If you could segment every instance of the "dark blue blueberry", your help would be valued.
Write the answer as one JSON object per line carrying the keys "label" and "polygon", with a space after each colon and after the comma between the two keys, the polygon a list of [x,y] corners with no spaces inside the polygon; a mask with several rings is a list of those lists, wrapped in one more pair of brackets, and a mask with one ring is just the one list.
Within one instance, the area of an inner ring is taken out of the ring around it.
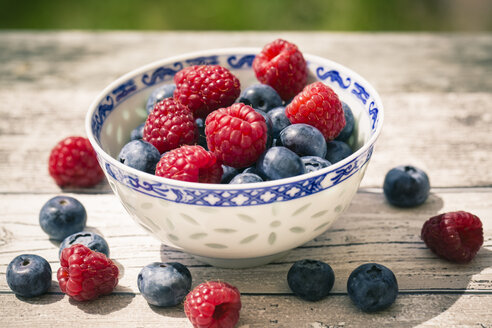
{"label": "dark blue blueberry", "polygon": [[323,158],[316,156],[302,156],[301,159],[306,169],[306,173],[317,171],[323,168],[330,166],[331,164],[329,161]]}
{"label": "dark blue blueberry", "polygon": [[296,262],[292,265],[287,275],[287,281],[290,288],[296,295],[305,300],[312,301],[316,301],[320,300],[328,295],[334,285],[335,277],[334,272],[330,266],[326,263],[318,260],[305,259]]}
{"label": "dark blue blueberry", "polygon": [[70,247],[75,244],[81,244],[93,250],[104,254],[109,258],[109,247],[107,243],[103,237],[95,233],[86,231],[81,231],[83,232],[76,233],[66,237],[60,245],[59,252],[59,258],[61,255],[61,253],[65,248]]}
{"label": "dark blue blueberry", "polygon": [[241,171],[243,172],[240,173],[247,173],[258,174],[256,167],[256,165],[254,165],[249,167],[248,167]]}
{"label": "dark blue blueberry", "polygon": [[327,150],[325,158],[331,163],[334,164],[344,159],[352,154],[353,152],[349,145],[344,142],[333,140],[335,141],[328,142],[327,145]]}
{"label": "dark blue blueberry", "polygon": [[256,109],[256,111],[262,115],[264,117],[266,125],[267,125],[267,135],[266,148],[270,148],[272,145],[273,137],[272,132],[273,134],[273,129],[272,122],[270,118],[267,114],[267,113],[261,110]]}
{"label": "dark blue blueberry", "polygon": [[262,182],[263,180],[259,175],[252,173],[241,173],[237,175],[228,183],[233,184],[244,184],[249,183]]}
{"label": "dark blue blueberry", "polygon": [[146,107],[147,113],[150,113],[153,109],[154,105],[158,102],[162,101],[164,99],[172,97],[176,88],[175,84],[166,84],[168,85],[164,85],[157,88],[152,92],[147,100]]}
{"label": "dark blue blueberry", "polygon": [[386,267],[382,265],[374,263],[368,263],[360,266],[353,271],[350,275],[347,282],[347,291],[350,298],[357,307],[366,312],[375,312],[389,307],[395,300],[398,294],[398,286],[396,278],[392,271]]}
{"label": "dark blue blueberry", "polygon": [[354,129],[355,123],[354,116],[352,111],[348,105],[346,103],[342,102],[343,112],[344,110],[344,115],[346,123],[345,126],[336,138],[335,140],[342,141],[347,141],[352,134]]}
{"label": "dark blue blueberry", "polygon": [[187,267],[182,264],[175,262],[166,263],[154,262],[144,267],[138,275],[137,284],[139,290],[148,303],[156,306],[165,307],[175,306],[181,303],[189,292],[192,284],[192,277],[190,272]]}
{"label": "dark blue blueberry", "polygon": [[37,255],[29,254],[23,254],[14,258],[9,264],[6,271],[6,278],[8,285],[13,292],[17,295],[30,298],[44,294],[50,288],[52,279],[52,270],[50,265],[44,258]]}
{"label": "dark blue blueberry", "polygon": [[77,232],[83,231],[86,225],[87,215],[84,206],[75,198],[67,196],[56,196],[44,204],[40,211],[39,220],[40,225],[44,232],[48,234],[53,239],[61,241],[68,236]]}
{"label": "dark blue blueberry", "polygon": [[239,97],[238,102],[245,103],[243,104],[249,105],[255,109],[258,109],[267,112],[271,109],[278,107],[282,105],[282,99],[275,90],[271,86],[264,84],[254,84],[243,90]]}
{"label": "dark blue blueberry", "polygon": [[119,161],[124,164],[135,169],[152,174],[155,174],[155,168],[161,157],[161,155],[157,149],[157,148],[148,142],[143,140],[133,140],[128,143],[122,148],[118,157]]}
{"label": "dark blue blueberry", "polygon": [[301,123],[299,124],[289,125],[280,132],[279,138],[282,145],[287,148],[293,151],[300,156],[312,156],[325,157],[327,149],[325,138],[319,130],[313,126]]}
{"label": "dark blue blueberry", "polygon": [[267,114],[269,117],[272,123],[272,134],[273,138],[278,138],[281,131],[292,123],[290,121],[287,117],[285,113],[285,108],[286,107],[283,106],[272,109]]}
{"label": "dark blue blueberry", "polygon": [[205,120],[202,118],[197,118],[195,121],[195,123],[197,127],[199,136],[198,139],[198,145],[202,146],[204,149],[208,150],[208,147],[206,139],[205,128]]}
{"label": "dark blue blueberry", "polygon": [[130,140],[136,140],[143,139],[143,132],[145,124],[145,122],[144,122],[131,131],[130,138]]}
{"label": "dark blue blueberry", "polygon": [[224,165],[222,165],[223,172],[221,180],[222,185],[223,184],[228,184],[239,172],[237,169],[230,166]]}
{"label": "dark blue blueberry", "polygon": [[305,168],[301,159],[297,154],[285,147],[271,147],[261,155],[256,165],[257,171],[261,177],[267,180],[273,180],[296,176],[305,173]]}
{"label": "dark blue blueberry", "polygon": [[430,184],[429,179],[426,173],[420,169],[409,165],[404,166],[398,166],[390,170],[385,176],[383,188],[386,199],[393,205],[401,207],[410,207],[417,206],[425,202],[429,194],[430,188]]}

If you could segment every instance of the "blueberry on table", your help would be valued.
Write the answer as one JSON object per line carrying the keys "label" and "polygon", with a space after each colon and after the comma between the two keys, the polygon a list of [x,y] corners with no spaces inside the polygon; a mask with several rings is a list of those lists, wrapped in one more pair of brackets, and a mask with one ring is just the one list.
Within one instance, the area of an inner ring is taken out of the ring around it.
{"label": "blueberry on table", "polygon": [[244,184],[249,183],[262,182],[263,180],[259,175],[252,173],[241,173],[237,175],[228,183],[231,184]]}
{"label": "blueberry on table", "polygon": [[109,257],[109,247],[105,239],[101,236],[95,233],[87,231],[83,231],[71,235],[65,238],[60,245],[59,252],[59,257],[61,256],[61,252],[66,248],[71,246],[75,244],[81,244],[85,246],[94,251],[102,253]]}
{"label": "blueberry on table", "polygon": [[163,99],[173,97],[174,92],[176,88],[176,84],[167,84],[154,89],[147,100],[146,107],[147,113],[150,113],[153,109],[155,104],[163,100]]}
{"label": "blueberry on table", "polygon": [[386,198],[390,204],[400,207],[412,207],[417,206],[425,202],[429,194],[430,188],[430,184],[429,179],[426,173],[420,169],[409,165],[398,166],[390,170],[386,175],[384,180],[383,189]]}
{"label": "blueberry on table", "polygon": [[149,304],[162,307],[168,307],[177,305],[182,303],[191,288],[192,278],[191,274],[187,267],[180,263],[174,262],[165,263],[155,262],[144,267],[138,275],[137,283],[139,291]]}
{"label": "blueberry on table", "polygon": [[278,138],[281,131],[292,123],[290,121],[287,117],[285,111],[285,107],[283,106],[282,106],[272,109],[266,113],[270,119],[272,123],[272,137],[274,138]]}
{"label": "blueberry on table", "polygon": [[355,123],[355,121],[353,113],[349,106],[346,103],[342,102],[342,106],[346,123],[344,127],[339,134],[335,139],[335,140],[342,141],[346,142],[352,134],[354,129]]}
{"label": "blueberry on table", "polygon": [[279,137],[281,143],[284,147],[288,148],[300,156],[312,156],[325,157],[327,150],[327,145],[323,135],[316,127],[303,123],[289,125],[280,132]]}
{"label": "blueberry on table", "polygon": [[42,257],[32,254],[23,254],[14,258],[9,264],[6,271],[6,278],[8,285],[13,292],[17,295],[30,298],[44,294],[50,288],[52,279],[52,270],[50,264]]}
{"label": "blueberry on table", "polygon": [[156,165],[159,161],[161,156],[159,150],[154,146],[148,142],[143,140],[132,140],[123,146],[119,154],[118,158],[120,162],[128,166],[147,173],[154,174]]}
{"label": "blueberry on table", "polygon": [[328,295],[334,285],[335,277],[333,270],[327,263],[321,261],[308,259],[304,259],[294,263],[288,272],[287,281],[290,288],[296,295],[305,300],[312,301],[316,301],[320,300]]}
{"label": "blueberry on table", "polygon": [[39,220],[40,225],[44,232],[48,234],[53,239],[60,241],[70,235],[85,229],[87,218],[87,214],[83,205],[75,198],[68,196],[56,196],[45,203],[40,211]]}
{"label": "blueberry on table", "polygon": [[368,263],[360,266],[353,271],[350,275],[347,282],[347,291],[350,298],[357,307],[366,312],[374,312],[388,308],[395,300],[398,294],[398,286],[396,278],[393,272],[385,266],[374,263]]}
{"label": "blueberry on table", "polygon": [[344,159],[352,154],[353,152],[349,145],[344,142],[333,140],[335,141],[328,142],[327,145],[327,150],[325,158],[333,164],[334,164]]}
{"label": "blueberry on table", "polygon": [[131,131],[130,138],[130,140],[136,140],[143,139],[143,132],[145,124],[145,122],[144,122]]}
{"label": "blueberry on table", "polygon": [[264,84],[253,84],[245,89],[240,95],[238,102],[241,102],[247,105],[249,105],[255,109],[260,110],[267,112],[273,108],[278,107],[282,105],[282,100],[278,93],[271,86]]}
{"label": "blueberry on table", "polygon": [[306,173],[317,171],[323,168],[330,166],[331,164],[329,161],[323,158],[316,156],[302,156],[301,159],[305,167],[306,171]]}
{"label": "blueberry on table", "polygon": [[280,146],[281,147],[272,147],[260,156],[256,166],[259,174],[262,178],[269,180],[273,180],[285,178],[303,174],[305,173],[305,167],[300,157],[288,148]]}

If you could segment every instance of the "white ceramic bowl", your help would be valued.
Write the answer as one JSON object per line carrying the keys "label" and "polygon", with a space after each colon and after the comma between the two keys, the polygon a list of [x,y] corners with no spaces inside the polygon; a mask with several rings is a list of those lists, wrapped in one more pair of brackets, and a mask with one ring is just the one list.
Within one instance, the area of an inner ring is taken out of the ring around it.
{"label": "white ceramic bowl", "polygon": [[227,267],[246,267],[267,263],[322,234],[346,210],[357,190],[366,169],[383,122],[383,108],[379,95],[367,81],[351,70],[327,59],[305,54],[309,72],[309,82],[322,81],[334,89],[342,100],[350,106],[356,119],[356,127],[349,143],[355,151],[350,157],[322,170],[281,180],[240,185],[203,184],[184,182],[159,177],[136,170],[122,164],[116,159],[122,146],[129,141],[130,131],[146,119],[145,102],[152,90],[160,85],[173,82],[173,75],[184,67],[197,64],[218,64],[227,68],[239,78],[242,88],[257,82],[251,66],[254,56],[262,49],[250,48],[232,48],[198,52],[161,60],[135,70],[119,78],[102,91],[91,105],[86,118],[86,131],[112,189],[130,215],[146,230],[165,244],[187,252],[212,265]]}

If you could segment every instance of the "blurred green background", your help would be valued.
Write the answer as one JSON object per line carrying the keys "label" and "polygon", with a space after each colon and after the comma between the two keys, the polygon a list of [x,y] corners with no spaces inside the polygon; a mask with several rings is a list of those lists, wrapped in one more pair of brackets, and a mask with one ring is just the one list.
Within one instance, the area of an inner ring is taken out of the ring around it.
{"label": "blurred green background", "polygon": [[56,29],[139,30],[309,30],[332,31],[492,31],[492,0],[249,0],[245,1],[221,0],[206,1],[192,0],[78,0],[0,0],[0,29]]}

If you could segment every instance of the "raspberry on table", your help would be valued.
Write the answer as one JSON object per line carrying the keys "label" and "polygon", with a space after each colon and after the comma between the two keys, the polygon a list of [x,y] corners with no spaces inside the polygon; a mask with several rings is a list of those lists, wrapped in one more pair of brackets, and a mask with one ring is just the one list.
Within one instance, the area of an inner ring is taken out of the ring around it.
{"label": "raspberry on table", "polygon": [[278,39],[264,46],[259,54],[255,56],[253,63],[253,69],[258,80],[262,83],[269,85],[275,89],[283,100],[287,101],[291,99],[303,89],[307,82],[307,76],[308,74],[306,61],[296,45],[282,39]]}
{"label": "raspberry on table", "polygon": [[101,295],[110,294],[117,285],[119,271],[116,265],[102,253],[96,252],[81,244],[76,244],[63,250],[60,259],[60,267],[57,273],[57,277],[61,291],[78,301],[86,301],[95,299]]}
{"label": "raspberry on table", "polygon": [[155,174],[162,177],[184,181],[192,182],[211,183],[220,183],[223,171],[222,167],[214,154],[206,150],[202,147],[198,145],[185,145],[165,153],[161,158],[157,165]]}
{"label": "raspberry on table", "polygon": [[93,148],[88,139],[80,136],[70,136],[58,142],[51,151],[49,158],[49,173],[60,187],[91,187],[97,184],[104,178],[104,174],[98,163],[96,153]]}
{"label": "raspberry on table", "polygon": [[174,97],[177,101],[186,106],[192,111],[195,118],[206,118],[209,113],[219,108],[230,106],[238,97],[240,93],[240,80],[230,72],[227,68],[217,65],[195,65],[184,68],[175,75],[174,79],[176,86]]}
{"label": "raspberry on table", "polygon": [[247,167],[253,164],[265,150],[268,135],[268,128],[264,117],[248,105],[241,103],[236,103],[229,107],[219,109],[213,112],[206,118],[205,131],[209,150],[212,151],[223,164],[237,168]]}
{"label": "raspberry on table", "polygon": [[295,97],[290,104],[286,106],[286,115],[292,124],[299,123],[303,123],[311,125],[321,131],[327,142],[331,141],[338,136],[346,124],[343,110],[341,102],[333,89],[321,82],[315,82],[308,85],[298,94]]}
{"label": "raspberry on table", "polygon": [[172,98],[166,98],[155,105],[154,109],[149,115],[145,123],[143,135],[143,140],[148,142],[158,149],[161,154],[165,152],[185,144],[193,144],[197,141],[198,135],[198,131],[192,113],[189,108],[183,105]]}
{"label": "raspberry on table", "polygon": [[478,217],[468,212],[462,211],[445,213],[432,217],[425,222],[421,231],[421,237],[429,249],[440,257],[453,262],[462,263],[468,263],[474,258],[482,245],[484,240],[482,222]]}
{"label": "raspberry on table", "polygon": [[222,328],[231,328],[235,326],[239,319],[241,306],[240,293],[237,288],[225,282],[215,281],[211,281],[199,285],[187,295],[184,304],[184,309],[187,316],[195,328],[219,327]]}

